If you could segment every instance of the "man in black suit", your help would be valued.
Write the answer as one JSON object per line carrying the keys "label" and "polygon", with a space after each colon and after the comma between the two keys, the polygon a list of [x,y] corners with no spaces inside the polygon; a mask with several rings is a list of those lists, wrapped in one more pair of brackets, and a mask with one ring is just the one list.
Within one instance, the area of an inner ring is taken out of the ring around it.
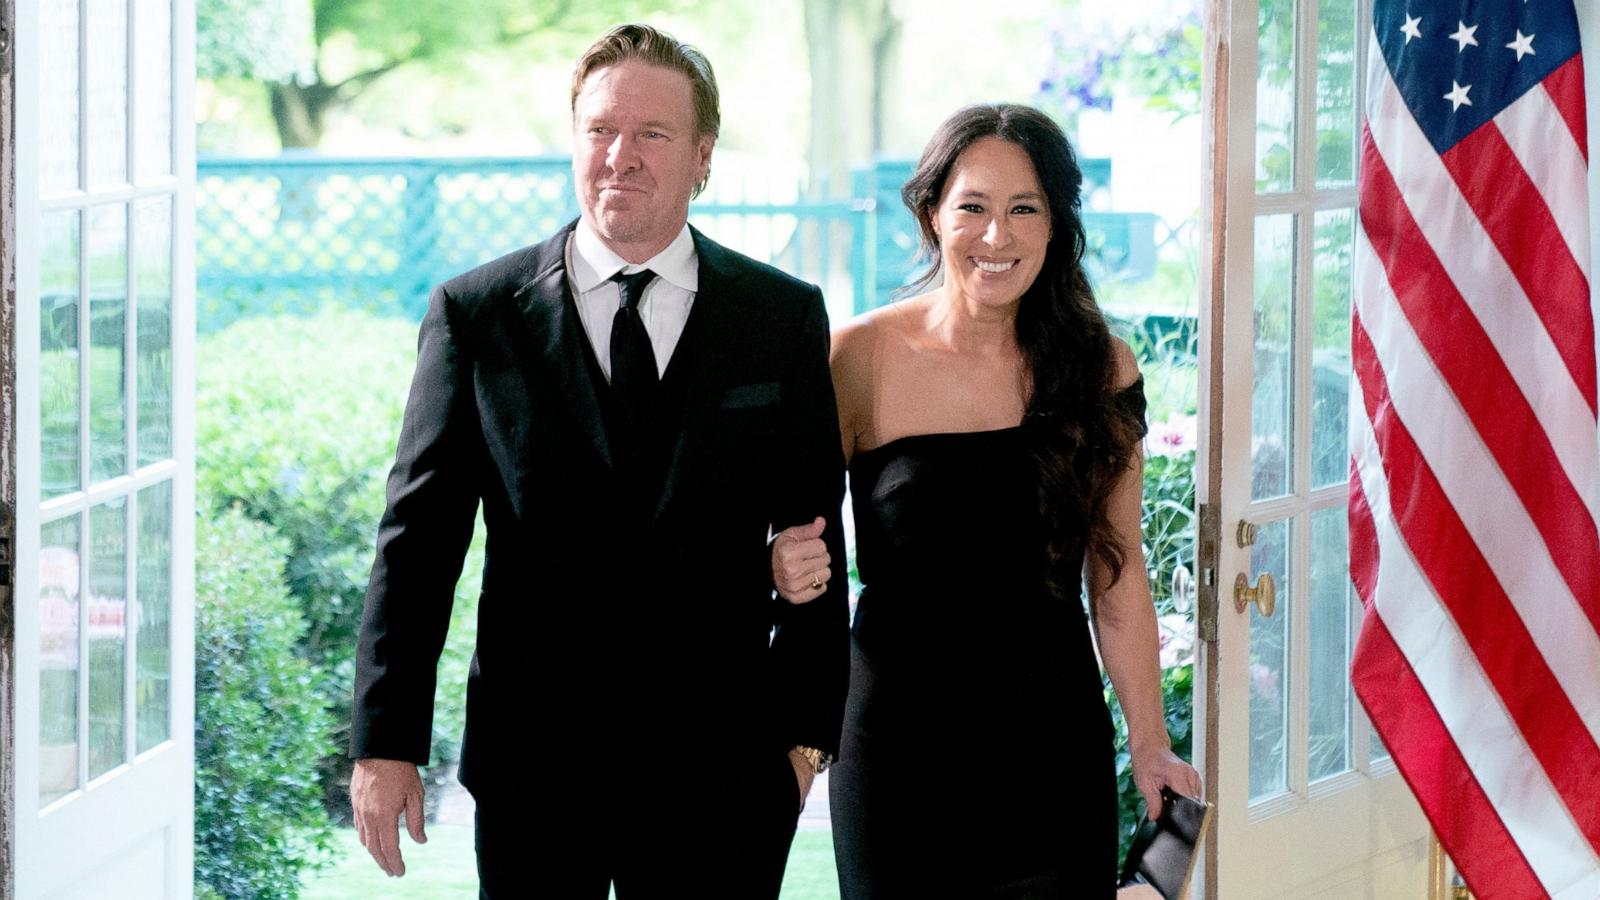
{"label": "man in black suit", "polygon": [[[403,812],[413,839],[422,840],[419,765],[428,761],[436,663],[444,643],[453,593],[480,501],[487,530],[487,551],[459,777],[477,801],[477,852],[482,897],[604,898],[613,883],[620,899],[678,896],[776,898],[799,811],[813,776],[836,754],[849,663],[845,579],[829,579],[828,561],[842,558],[843,463],[828,363],[828,326],[819,290],[713,243],[687,224],[688,202],[705,183],[719,123],[715,80],[700,52],[644,25],[614,29],[585,53],[573,77],[574,175],[582,216],[549,239],[452,279],[434,290],[420,331],[418,362],[388,490],[359,642],[352,737],[354,813],[364,844],[389,875],[404,874],[396,825]],[[808,523],[825,539],[812,592],[790,603],[772,597],[768,533]]]}

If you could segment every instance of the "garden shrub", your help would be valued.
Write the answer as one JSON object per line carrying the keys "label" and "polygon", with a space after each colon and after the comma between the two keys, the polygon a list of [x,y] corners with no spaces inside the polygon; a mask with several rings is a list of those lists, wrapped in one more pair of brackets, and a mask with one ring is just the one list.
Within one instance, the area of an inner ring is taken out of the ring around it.
{"label": "garden shrub", "polygon": [[317,668],[296,652],[306,633],[306,621],[280,581],[286,543],[268,527],[232,509],[197,523],[195,703],[195,875],[197,895],[230,898],[291,898],[298,895],[301,874],[327,862],[332,832],[323,804],[317,763],[333,750],[329,735],[332,719],[318,685]]}
{"label": "garden shrub", "polygon": [[[1120,705],[1107,684],[1105,695],[1111,711],[1115,734],[1115,751],[1119,815],[1119,839],[1118,862],[1124,858],[1135,831],[1145,813],[1143,797],[1132,779],[1131,757],[1126,724]],[[1194,667],[1191,661],[1162,669],[1161,684],[1164,701],[1164,714],[1174,753],[1184,760],[1192,760],[1193,677]]]}
{"label": "garden shrub", "polygon": [[[1150,431],[1144,446],[1142,531],[1147,573],[1158,619],[1165,721],[1175,754],[1184,759],[1193,760],[1192,726],[1195,630],[1194,615],[1196,496],[1194,469],[1196,461],[1194,330],[1182,324],[1167,329],[1148,321],[1133,323],[1129,340],[1146,375],[1146,392],[1151,401]],[[1142,796],[1133,783],[1125,719],[1107,682],[1106,694],[1115,724],[1121,859],[1144,812]]]}
{"label": "garden shrub", "polygon": [[[299,603],[308,627],[297,648],[319,671],[317,687],[333,712],[335,745],[321,765],[328,811],[340,819],[348,815],[346,750],[354,670],[354,650],[379,520],[384,507],[384,483],[394,452],[415,355],[416,323],[332,309],[309,318],[288,316],[243,320],[200,340],[197,400],[197,479],[203,514],[233,507],[273,527],[286,540],[281,572],[288,591]],[[473,645],[482,544],[481,527],[457,594],[449,640],[441,662],[434,723],[434,764],[447,763],[457,756],[464,714],[464,684]],[[435,785],[451,775],[443,766],[429,778]]]}

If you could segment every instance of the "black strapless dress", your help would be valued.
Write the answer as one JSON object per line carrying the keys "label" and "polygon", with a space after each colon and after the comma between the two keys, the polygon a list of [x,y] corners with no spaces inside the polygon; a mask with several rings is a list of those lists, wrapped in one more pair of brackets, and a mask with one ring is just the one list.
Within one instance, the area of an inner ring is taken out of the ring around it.
{"label": "black strapless dress", "polygon": [[[993,431],[915,435],[855,455],[850,467],[859,574],[864,587],[853,622],[852,667],[840,760],[830,773],[831,814],[843,900],[1113,898],[1118,824],[1112,727],[1083,605],[1051,598],[1044,583],[1045,535],[1025,427]],[[1143,419],[1144,399],[1138,383],[1115,398]]]}

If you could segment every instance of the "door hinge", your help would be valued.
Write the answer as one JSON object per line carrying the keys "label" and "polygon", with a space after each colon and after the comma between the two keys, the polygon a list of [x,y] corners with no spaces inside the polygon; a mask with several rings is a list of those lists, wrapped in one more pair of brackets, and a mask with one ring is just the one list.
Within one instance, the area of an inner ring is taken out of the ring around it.
{"label": "door hinge", "polygon": [[14,593],[13,589],[14,573],[13,554],[15,523],[12,508],[0,499],[0,644],[10,643],[14,618],[13,599]]}
{"label": "door hinge", "polygon": [[13,23],[13,5],[11,0],[0,0],[0,73],[8,74],[12,67]]}
{"label": "door hinge", "polygon": [[1204,641],[1216,641],[1218,634],[1219,594],[1218,559],[1220,520],[1220,512],[1215,504],[1201,503],[1198,507],[1196,562],[1199,574],[1196,617],[1198,637]]}

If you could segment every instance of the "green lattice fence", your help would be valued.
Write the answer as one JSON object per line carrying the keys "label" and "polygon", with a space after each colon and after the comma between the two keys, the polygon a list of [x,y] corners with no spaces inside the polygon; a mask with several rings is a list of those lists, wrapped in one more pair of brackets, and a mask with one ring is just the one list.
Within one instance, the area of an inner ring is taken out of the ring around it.
{"label": "green lattice fence", "polygon": [[344,159],[288,156],[269,160],[206,160],[199,165],[196,211],[197,261],[201,331],[211,331],[241,317],[266,313],[310,312],[328,303],[420,319],[431,284],[555,231],[576,214],[566,159],[473,160]]}
{"label": "green lattice fence", "polygon": [[[270,159],[204,159],[198,164],[197,213],[198,326],[203,334],[254,314],[309,313],[327,304],[420,319],[431,286],[476,265],[543,238],[577,215],[568,157],[480,158],[343,158],[288,154]],[[825,287],[835,319],[881,304],[915,273],[916,228],[897,198],[912,165],[905,160],[884,160],[853,174],[850,199],[817,202],[771,199],[768,185],[749,190],[723,176],[713,180],[712,193],[691,206],[691,222],[718,241]],[[1091,241],[1091,269],[1097,276],[1142,277],[1154,268],[1156,219],[1147,213],[1086,212]],[[1085,160],[1086,194],[1105,190],[1110,160]]]}

